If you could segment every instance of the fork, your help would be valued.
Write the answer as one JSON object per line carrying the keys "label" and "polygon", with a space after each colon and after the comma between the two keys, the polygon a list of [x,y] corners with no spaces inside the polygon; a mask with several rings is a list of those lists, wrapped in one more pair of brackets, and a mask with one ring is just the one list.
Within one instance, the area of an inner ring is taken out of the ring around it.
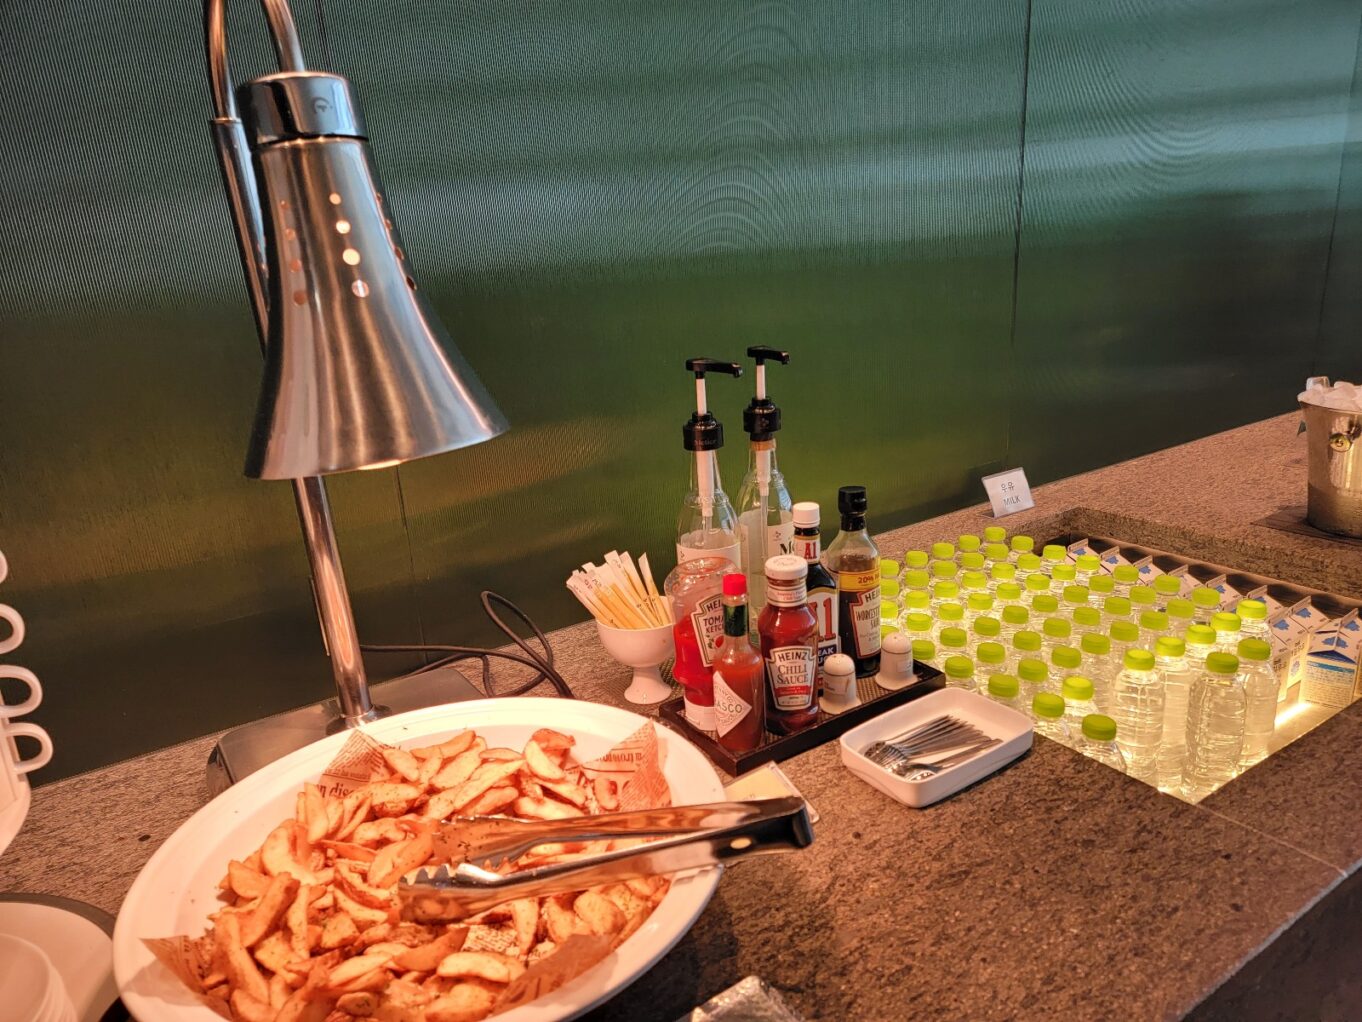
{"label": "fork", "polygon": [[934,776],[944,770],[955,766],[1000,743],[1000,739],[990,739],[961,750],[943,759],[932,761],[902,761],[886,768],[891,772],[908,780],[922,780],[926,776]]}

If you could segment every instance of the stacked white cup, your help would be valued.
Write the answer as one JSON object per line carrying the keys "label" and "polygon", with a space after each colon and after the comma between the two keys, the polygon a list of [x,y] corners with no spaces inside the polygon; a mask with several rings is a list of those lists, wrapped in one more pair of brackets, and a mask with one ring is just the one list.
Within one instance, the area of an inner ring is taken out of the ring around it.
{"label": "stacked white cup", "polygon": [[[38,678],[28,669],[16,665],[0,664],[0,679],[18,680],[28,689],[27,696],[19,703],[7,704],[0,700],[0,853],[4,850],[17,832],[27,812],[30,796],[27,774],[47,764],[52,756],[52,743],[46,731],[37,725],[15,721],[16,717],[32,712],[41,703],[42,691]],[[6,604],[0,604],[0,619],[9,622],[10,634],[0,642],[0,655],[8,654],[19,647],[25,636],[24,620],[14,608]],[[38,742],[39,753],[27,759],[21,758],[17,740],[21,736]],[[0,583],[8,576],[8,563],[0,552]]]}
{"label": "stacked white cup", "polygon": [[62,979],[46,954],[36,946],[17,937],[0,934],[0,1009],[5,1017],[28,1022],[76,1022],[77,1016]]}

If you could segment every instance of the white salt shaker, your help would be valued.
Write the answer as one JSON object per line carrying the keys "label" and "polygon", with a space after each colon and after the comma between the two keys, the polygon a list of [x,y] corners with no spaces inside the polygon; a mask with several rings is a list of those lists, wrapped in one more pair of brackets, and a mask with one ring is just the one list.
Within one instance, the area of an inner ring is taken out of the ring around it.
{"label": "white salt shaker", "polygon": [[824,689],[820,702],[820,708],[824,711],[833,714],[841,713],[860,704],[857,690],[854,661],[846,654],[837,653],[828,656],[823,665]]}
{"label": "white salt shaker", "polygon": [[902,689],[915,682],[912,641],[905,632],[894,632],[884,638],[882,642],[879,673],[875,677],[875,684],[889,692]]}

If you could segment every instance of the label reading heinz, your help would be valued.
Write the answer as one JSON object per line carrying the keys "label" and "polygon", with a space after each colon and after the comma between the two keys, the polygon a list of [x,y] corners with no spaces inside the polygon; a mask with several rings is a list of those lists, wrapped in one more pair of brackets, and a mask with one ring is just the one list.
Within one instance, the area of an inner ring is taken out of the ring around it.
{"label": "label reading heinz", "polygon": [[855,650],[843,649],[858,659],[876,654],[880,648],[880,610],[879,569],[877,564],[874,569],[867,571],[841,571],[838,575],[839,600],[841,604],[843,621],[849,617],[851,628],[843,630],[843,639],[850,638]]}
{"label": "label reading heinz", "polygon": [[710,666],[718,651],[718,647],[723,635],[723,619],[722,596],[717,593],[698,602],[691,616],[701,657],[706,667]]}
{"label": "label reading heinz", "polygon": [[727,734],[752,712],[753,707],[734,692],[728,685],[721,672],[716,671],[713,676],[715,701],[714,710],[714,722],[717,735],[722,737]]}
{"label": "label reading heinz", "polygon": [[771,686],[772,700],[776,708],[783,710],[800,710],[808,708],[813,701],[816,666],[816,653],[812,647],[804,645],[774,647],[767,652],[766,661],[768,682]]}

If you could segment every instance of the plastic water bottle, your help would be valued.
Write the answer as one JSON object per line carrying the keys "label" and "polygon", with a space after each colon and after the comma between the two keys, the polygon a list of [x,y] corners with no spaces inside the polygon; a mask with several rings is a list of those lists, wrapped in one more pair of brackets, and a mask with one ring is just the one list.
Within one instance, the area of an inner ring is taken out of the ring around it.
{"label": "plastic water bottle", "polygon": [[956,581],[958,574],[958,565],[952,560],[937,560],[932,561],[930,565],[930,575],[934,583],[946,581]]}
{"label": "plastic water bottle", "polygon": [[1101,571],[1100,559],[1094,554],[1080,554],[1074,561],[1077,582],[1086,586],[1089,585],[1090,579]]}
{"label": "plastic water bottle", "polygon": [[1024,606],[1015,604],[1002,607],[1000,619],[1002,639],[1009,641],[1016,632],[1027,628],[1029,620],[1029,610]]}
{"label": "plastic water bottle", "polygon": [[1122,564],[1113,567],[1111,574],[1115,584],[1115,595],[1128,598],[1131,587],[1139,583],[1139,570],[1134,565]]}
{"label": "plastic water bottle", "polygon": [[958,546],[957,562],[960,564],[962,571],[985,571],[985,558],[978,546],[968,549],[964,547]]}
{"label": "plastic water bottle", "polygon": [[1052,686],[1049,680],[1049,672],[1044,662],[1038,659],[1030,658],[1023,658],[1018,662],[1016,674],[1022,686],[1022,690],[1028,699],[1038,692],[1045,691],[1057,691],[1058,685]]}
{"label": "plastic water bottle", "polygon": [[979,643],[974,652],[974,657],[979,667],[979,678],[985,678],[994,673],[1006,673],[1006,650],[1001,643],[994,641],[985,641]]}
{"label": "plastic water bottle", "polygon": [[975,691],[974,668],[972,661],[968,657],[961,655],[948,655],[944,662],[943,669],[948,687],[960,688],[969,691]]}
{"label": "plastic water bottle", "polygon": [[963,628],[949,626],[940,628],[936,635],[935,641],[942,657],[947,658],[957,655],[966,657],[968,650],[968,635]]}
{"label": "plastic water bottle", "polygon": [[1238,676],[1239,660],[1234,654],[1216,651],[1207,656],[1204,670],[1194,682],[1189,703],[1186,739],[1187,752],[1181,794],[1187,800],[1197,802],[1234,777],[1238,770],[1242,751],[1246,718],[1246,698],[1243,685]]}
{"label": "plastic water bottle", "polygon": [[[1187,630],[1195,622],[1195,608],[1190,600],[1180,597],[1172,597],[1165,603],[1164,612],[1168,615],[1170,636],[1184,636]],[[1170,576],[1160,576],[1165,579]]]}
{"label": "plastic water bottle", "polygon": [[896,624],[904,611],[899,603],[887,596],[882,590],[879,611],[880,617],[883,624]]}
{"label": "plastic water bottle", "polygon": [[1066,710],[1065,700],[1059,696],[1048,692],[1041,692],[1034,696],[1031,705],[1031,715],[1033,719],[1035,733],[1051,739],[1062,745],[1073,746],[1073,737],[1070,727],[1065,718]]}
{"label": "plastic water bottle", "polygon": [[1242,637],[1241,632],[1241,620],[1237,613],[1229,612],[1218,612],[1212,615],[1210,624],[1216,635],[1216,648],[1221,651],[1235,653]]}
{"label": "plastic water bottle", "polygon": [[999,606],[1023,605],[1022,596],[1022,590],[1019,584],[1014,581],[999,582],[995,590],[995,598]]}
{"label": "plastic water bottle", "polygon": [[940,580],[933,583],[931,590],[931,597],[930,601],[933,614],[937,614],[941,606],[948,604],[960,605],[963,612],[963,605],[958,604],[959,589],[958,584],[952,580]]}
{"label": "plastic water bottle", "polygon": [[982,616],[975,619],[970,627],[970,644],[971,654],[983,642],[999,642],[1001,638],[1001,625],[998,619],[990,616]]}
{"label": "plastic water bottle", "polygon": [[898,600],[900,596],[901,588],[895,573],[894,576],[888,576],[882,575],[880,585],[880,595],[882,599]]}
{"label": "plastic water bottle", "polygon": [[1036,596],[1050,593],[1051,582],[1049,577],[1037,570],[1027,575],[1024,585],[1024,601],[1033,607]]}
{"label": "plastic water bottle", "polygon": [[935,644],[930,638],[914,638],[912,642],[912,655],[914,664],[925,664],[933,667],[937,667],[937,653]]}
{"label": "plastic water bottle", "polygon": [[931,617],[926,613],[910,611],[904,614],[902,620],[902,629],[912,640],[921,639],[931,640],[933,623]]}
{"label": "plastic water bottle", "polygon": [[1113,716],[1121,733],[1118,742],[1127,764],[1127,773],[1153,785],[1157,778],[1157,756],[1162,736],[1164,712],[1164,695],[1159,683],[1153,653],[1142,649],[1129,649],[1124,654],[1122,671],[1116,676],[1113,700]]}
{"label": "plastic water bottle", "polygon": [[988,596],[987,577],[982,571],[963,571],[959,577],[959,583],[961,596],[967,603],[970,596],[977,594]]}
{"label": "plastic water bottle", "polygon": [[1263,601],[1255,599],[1243,599],[1237,604],[1236,611],[1241,621],[1241,638],[1251,638],[1269,640],[1270,632],[1267,620],[1267,606]]}
{"label": "plastic water bottle", "polygon": [[1128,599],[1121,596],[1111,596],[1104,599],[1102,604],[1103,620],[1107,627],[1117,621],[1131,621],[1131,605]]}
{"label": "plastic water bottle", "polygon": [[1020,712],[1025,713],[1019,698],[1020,688],[1018,679],[1014,675],[999,673],[991,675],[987,684],[987,693],[990,698],[1003,705]]}
{"label": "plastic water bottle", "polygon": [[929,592],[918,589],[902,591],[901,600],[905,614],[920,613],[930,616],[932,611]]}
{"label": "plastic water bottle", "polygon": [[1206,658],[1210,653],[1215,651],[1216,634],[1208,625],[1191,625],[1184,636],[1186,653],[1189,669],[1193,675],[1194,679],[1204,671]]}
{"label": "plastic water bottle", "polygon": [[1059,646],[1069,646],[1072,634],[1072,625],[1070,621],[1062,617],[1047,617],[1042,624],[1042,639],[1043,647],[1048,652]]}
{"label": "plastic water bottle", "polygon": [[1076,734],[1081,731],[1082,721],[1086,716],[1099,712],[1093,700],[1093,685],[1090,679],[1081,675],[1070,675],[1064,679],[1061,688],[1061,694],[1064,700],[1066,717],[1072,733]]}
{"label": "plastic water bottle", "polygon": [[931,557],[936,561],[947,562],[953,562],[956,557],[956,550],[954,544],[947,542],[936,542],[931,545],[930,550]]}
{"label": "plastic water bottle", "polygon": [[1080,673],[1080,666],[1082,658],[1079,649],[1069,646],[1056,646],[1050,652],[1050,666],[1051,690],[1062,692],[1062,683],[1064,679]]}
{"label": "plastic water bottle", "polygon": [[1074,637],[1075,641],[1080,641],[1083,636],[1090,633],[1105,634],[1102,630],[1101,612],[1098,608],[1091,606],[1078,606],[1073,609],[1072,615]]}
{"label": "plastic water bottle", "polygon": [[1094,701],[1100,711],[1105,712],[1111,708],[1111,698],[1116,672],[1116,662],[1111,656],[1111,643],[1108,635],[1097,633],[1089,633],[1080,639],[1080,650],[1084,657],[1084,674],[1092,681],[1094,688]]}
{"label": "plastic water bottle", "polygon": [[1213,614],[1219,612],[1220,608],[1221,594],[1214,589],[1204,586],[1198,586],[1191,591],[1190,597],[1195,609],[1195,619],[1197,624],[1209,624]]}
{"label": "plastic water bottle", "polygon": [[1005,544],[1007,536],[1006,528],[998,525],[984,527],[983,533],[983,540],[985,544]]}
{"label": "plastic water bottle", "polygon": [[1073,610],[1088,606],[1090,590],[1085,586],[1077,584],[1067,584],[1062,591],[1062,603],[1072,616]]}
{"label": "plastic water bottle", "polygon": [[1031,537],[1023,535],[1013,535],[1009,542],[1010,550],[1009,559],[1015,564],[1022,555],[1031,554],[1034,548],[1034,541]]}
{"label": "plastic water bottle", "polygon": [[1152,610],[1147,610],[1140,614],[1139,623],[1140,632],[1139,643],[1142,648],[1153,650],[1159,638],[1169,635],[1169,616],[1164,612]]}
{"label": "plastic water bottle", "polygon": [[912,549],[905,552],[903,556],[903,564],[905,573],[911,570],[927,570],[930,562],[929,554],[926,551],[918,549]]}
{"label": "plastic water bottle", "polygon": [[940,632],[946,628],[959,628],[963,630],[965,626],[964,615],[964,608],[961,604],[953,602],[944,602],[935,609],[935,617],[933,638],[940,646]]}
{"label": "plastic water bottle", "polygon": [[1104,572],[1100,572],[1090,576],[1087,583],[1090,590],[1092,602],[1096,605],[1101,605],[1106,598],[1115,594],[1115,582],[1112,576]]}
{"label": "plastic water bottle", "polygon": [[1156,593],[1158,609],[1166,610],[1168,601],[1179,597],[1181,592],[1181,583],[1177,576],[1162,574],[1153,579],[1152,587]]}
{"label": "plastic water bottle", "polygon": [[1238,648],[1240,670],[1239,677],[1244,689],[1246,702],[1244,739],[1241,755],[1241,767],[1246,768],[1266,758],[1275,727],[1278,691],[1278,681],[1271,663],[1271,646],[1267,641],[1257,638],[1241,639]]}
{"label": "plastic water bottle", "polygon": [[999,585],[1011,583],[1016,584],[1016,567],[1007,561],[993,563],[988,569],[989,583],[989,590],[997,597]]}
{"label": "plastic water bottle", "polygon": [[1045,570],[1052,571],[1055,566],[1068,563],[1068,551],[1063,545],[1055,544],[1048,544],[1043,547],[1042,554]]}
{"label": "plastic water bottle", "polygon": [[1058,600],[1053,594],[1045,593],[1035,594],[1030,606],[1032,622],[1042,621],[1047,617],[1059,615],[1059,607]]}
{"label": "plastic water bottle", "polygon": [[1158,755],[1158,786],[1160,791],[1171,793],[1180,789],[1186,752],[1186,724],[1190,692],[1194,676],[1185,655],[1185,641],[1178,637],[1163,637],[1158,640],[1154,651],[1156,668],[1164,694],[1164,719],[1163,736]]}
{"label": "plastic water bottle", "polygon": [[1111,641],[1111,654],[1117,664],[1123,665],[1124,654],[1129,649],[1138,647],[1139,637],[1139,628],[1132,622],[1119,619],[1111,623],[1108,633]]}
{"label": "plastic water bottle", "polygon": [[1025,587],[1026,581],[1033,574],[1042,574],[1042,562],[1039,556],[1032,553],[1023,553],[1016,559],[1017,582]]}
{"label": "plastic water bottle", "polygon": [[999,564],[1009,563],[1009,551],[1007,545],[1002,542],[990,542],[985,544],[983,550],[986,562],[990,568]]}
{"label": "plastic water bottle", "polygon": [[986,592],[976,592],[970,594],[966,601],[966,607],[965,622],[970,626],[980,617],[993,616],[994,606],[994,598]]}
{"label": "plastic water bottle", "polygon": [[1109,716],[1102,714],[1090,714],[1082,720],[1081,738],[1076,747],[1078,751],[1091,758],[1123,773],[1127,770],[1125,759],[1117,743],[1118,728],[1116,722]]}
{"label": "plastic water bottle", "polygon": [[1061,592],[1070,585],[1076,584],[1077,580],[1076,567],[1071,563],[1054,564],[1049,570],[1053,585],[1051,590]]}
{"label": "plastic water bottle", "polygon": [[1041,654],[1042,640],[1039,633],[1029,630],[1019,630],[1012,636],[1009,657],[1009,673],[1016,674],[1020,661],[1025,658],[1035,658]]}

